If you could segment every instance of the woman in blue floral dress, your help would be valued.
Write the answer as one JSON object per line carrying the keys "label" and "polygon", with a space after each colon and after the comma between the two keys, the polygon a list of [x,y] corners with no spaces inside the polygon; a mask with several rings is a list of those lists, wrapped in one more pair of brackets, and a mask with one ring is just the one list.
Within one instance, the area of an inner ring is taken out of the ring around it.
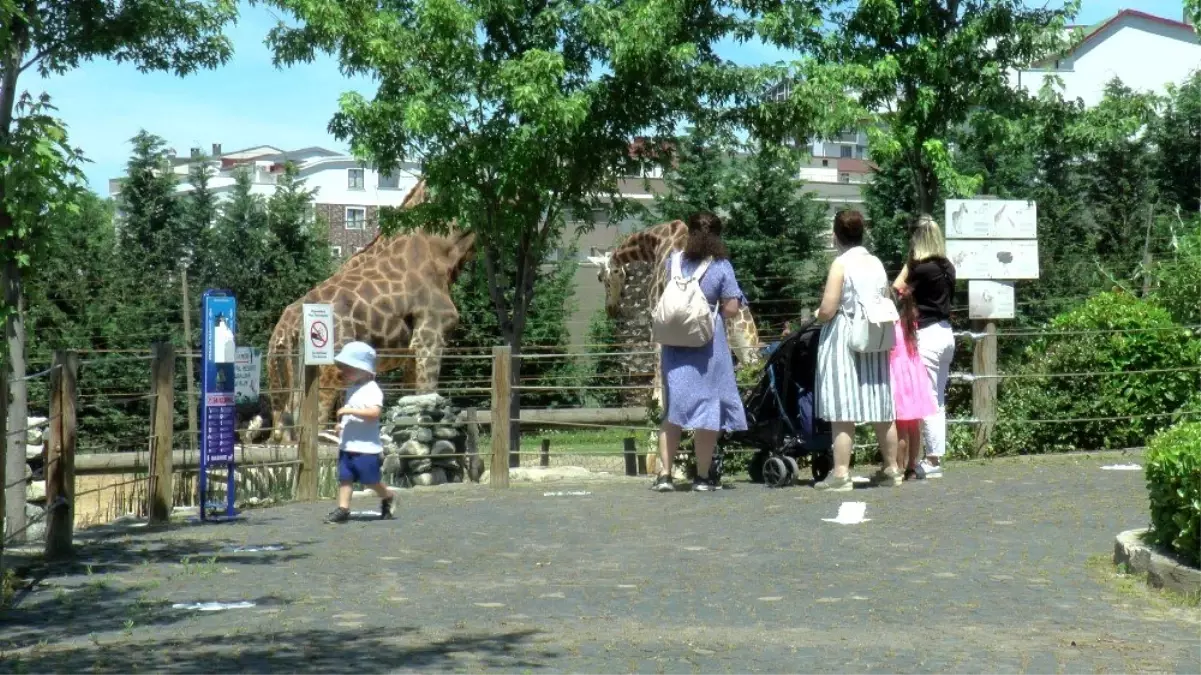
{"label": "woman in blue floral dress", "polygon": [[670,279],[672,262],[680,255],[681,274],[691,276],[706,259],[713,259],[698,283],[707,300],[716,307],[714,337],[708,344],[700,347],[661,347],[661,369],[663,374],[665,415],[661,427],[667,443],[661,444],[660,472],[651,488],[661,492],[675,491],[670,470],[684,429],[693,430],[697,469],[693,490],[708,491],[720,489],[712,470],[714,450],[720,431],[741,431],[747,428],[743,406],[737,387],[732,356],[722,318],[736,316],[746,301],[741,291],[729,260],[728,250],[721,237],[722,225],[720,217],[708,212],[697,212],[688,218],[688,238],[683,251],[672,253],[666,262]]}

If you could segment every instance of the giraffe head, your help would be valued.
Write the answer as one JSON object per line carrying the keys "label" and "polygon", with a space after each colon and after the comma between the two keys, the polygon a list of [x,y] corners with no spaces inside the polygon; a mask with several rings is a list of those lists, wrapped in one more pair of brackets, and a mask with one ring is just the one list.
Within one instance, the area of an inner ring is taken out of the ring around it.
{"label": "giraffe head", "polygon": [[605,304],[607,314],[615,319],[620,313],[621,299],[626,279],[626,273],[623,266],[614,262],[612,252],[608,251],[599,256],[591,256],[587,259],[599,268],[598,279],[605,288],[606,293]]}
{"label": "giraffe head", "polygon": [[447,276],[448,286],[453,284],[467,263],[475,257],[475,236],[474,232],[464,231],[454,231],[445,241],[444,263]]}

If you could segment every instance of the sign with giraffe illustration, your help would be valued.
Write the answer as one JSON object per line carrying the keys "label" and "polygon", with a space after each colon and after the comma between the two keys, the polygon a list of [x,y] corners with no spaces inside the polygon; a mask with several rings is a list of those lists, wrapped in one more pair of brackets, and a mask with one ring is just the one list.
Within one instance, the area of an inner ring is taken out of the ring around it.
{"label": "sign with giraffe illustration", "polygon": [[1040,274],[1037,234],[1037,203],[1021,200],[984,199],[953,199],[945,201],[945,231],[947,256],[955,266],[957,278],[967,280],[1005,280],[1038,279]]}
{"label": "sign with giraffe illustration", "polygon": [[304,365],[334,365],[335,340],[332,304],[303,304],[303,327]]}

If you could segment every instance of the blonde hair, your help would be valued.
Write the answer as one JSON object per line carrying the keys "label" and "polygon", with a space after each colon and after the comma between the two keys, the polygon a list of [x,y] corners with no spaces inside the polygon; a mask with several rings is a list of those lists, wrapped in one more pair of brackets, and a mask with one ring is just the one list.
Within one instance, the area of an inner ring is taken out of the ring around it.
{"label": "blonde hair", "polygon": [[910,234],[910,259],[916,261],[927,260],[933,258],[946,258],[946,250],[944,237],[938,224],[929,214],[923,214],[918,219]]}

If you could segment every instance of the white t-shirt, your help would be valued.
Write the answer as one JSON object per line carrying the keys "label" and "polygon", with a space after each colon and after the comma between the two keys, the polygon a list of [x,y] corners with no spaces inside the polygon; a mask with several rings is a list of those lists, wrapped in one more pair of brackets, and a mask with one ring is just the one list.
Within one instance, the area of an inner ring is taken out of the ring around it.
{"label": "white t-shirt", "polygon": [[[342,426],[340,445],[340,450],[348,452],[367,454],[381,454],[383,450],[380,434],[380,423],[379,418],[368,420],[352,415],[343,415],[340,421]],[[347,391],[345,407],[355,409],[378,407],[382,409],[384,401],[383,392],[375,381],[371,381],[350,387]]]}

